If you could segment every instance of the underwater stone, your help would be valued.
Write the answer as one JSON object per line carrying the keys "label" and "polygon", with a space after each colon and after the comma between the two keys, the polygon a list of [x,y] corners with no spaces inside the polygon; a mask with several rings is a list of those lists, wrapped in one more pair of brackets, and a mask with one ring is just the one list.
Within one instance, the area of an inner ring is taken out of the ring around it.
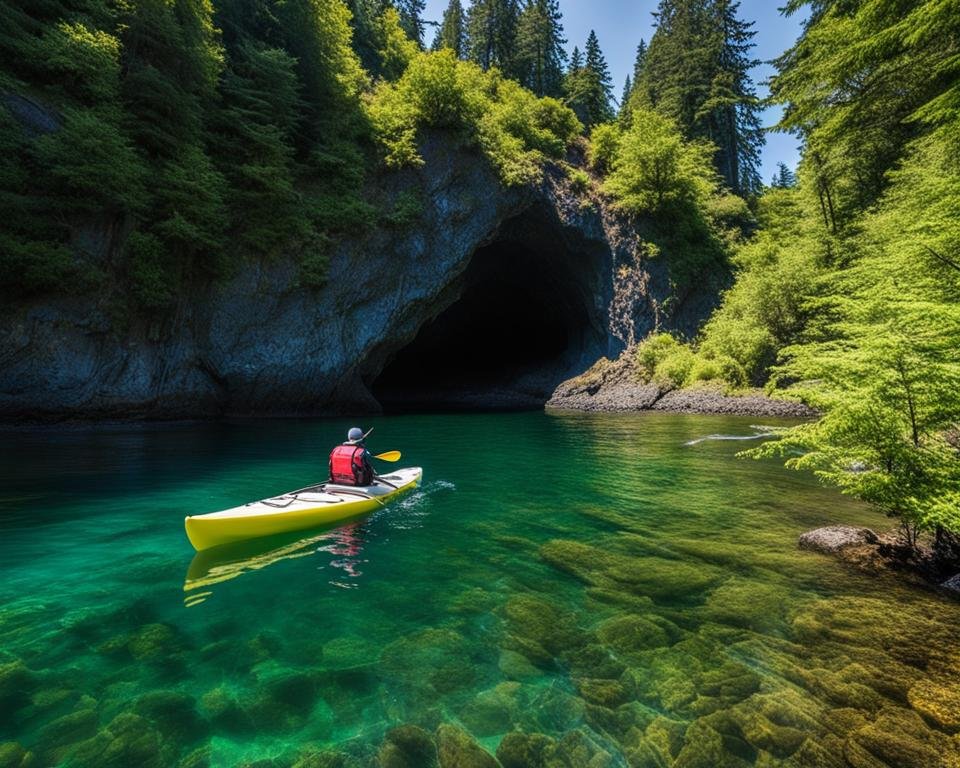
{"label": "underwater stone", "polygon": [[53,751],[73,744],[87,738],[96,732],[99,720],[96,711],[92,708],[84,708],[62,716],[47,723],[39,732],[39,741],[45,750]]}
{"label": "underwater stone", "polygon": [[28,703],[30,693],[37,684],[37,675],[20,660],[0,664],[0,708],[10,714]]}
{"label": "underwater stone", "polygon": [[580,639],[573,620],[566,614],[550,602],[527,595],[519,595],[509,600],[503,608],[505,617],[510,626],[512,634],[531,640],[555,656],[561,653],[566,649],[577,645]]}
{"label": "underwater stone", "polygon": [[144,625],[128,639],[127,647],[132,656],[138,660],[150,660],[159,658],[166,655],[171,655],[180,649],[177,637],[173,628],[168,625],[160,623]]}
{"label": "underwater stone", "polygon": [[165,768],[173,762],[170,755],[165,753],[161,736],[143,717],[127,713],[119,714],[105,729],[100,731],[92,738],[79,744],[68,753],[67,761],[71,768],[128,768],[133,765],[139,768]]}
{"label": "underwater stone", "polygon": [[408,724],[391,729],[387,734],[378,754],[377,758],[380,768],[433,768],[437,763],[437,749],[433,737],[424,729],[412,724]]}
{"label": "underwater stone", "polygon": [[369,641],[357,636],[345,636],[336,638],[324,644],[322,651],[322,661],[325,668],[335,670],[342,670],[366,666],[377,663],[379,648]]}
{"label": "underwater stone", "polygon": [[580,729],[567,733],[558,741],[548,747],[545,751],[543,764],[545,768],[609,768],[615,764],[613,756],[604,746]]}
{"label": "underwater stone", "polygon": [[694,721],[687,730],[685,737],[684,745],[676,759],[673,768],[747,768],[750,762],[728,750],[723,737],[718,731],[700,721]]}
{"label": "underwater stone", "polygon": [[956,680],[940,682],[927,679],[919,682],[909,690],[908,699],[911,706],[923,716],[948,732],[960,731],[960,689]]}
{"label": "underwater stone", "polygon": [[757,631],[768,631],[783,626],[787,606],[791,604],[792,594],[782,586],[754,581],[749,579],[734,577],[720,585],[709,594],[703,611],[709,620],[724,624],[751,629]]}
{"label": "underwater stone", "polygon": [[211,747],[207,744],[196,749],[189,753],[177,763],[177,768],[209,768],[211,761]]}
{"label": "underwater stone", "polygon": [[853,733],[845,742],[844,755],[853,768],[872,768],[876,765],[895,765],[899,768],[952,768],[960,763],[960,743],[938,731],[931,729],[916,712],[896,707],[888,707],[881,711],[875,721]]}
{"label": "underwater stone", "polygon": [[146,717],[156,725],[165,738],[173,739],[182,743],[188,743],[198,738],[203,730],[203,723],[196,710],[196,701],[192,696],[174,691],[153,691],[137,699],[133,709],[135,713]]}
{"label": "underwater stone", "polygon": [[511,729],[518,709],[516,697],[520,684],[515,681],[498,684],[494,689],[481,692],[460,711],[460,720],[477,736],[488,736],[503,733]]}
{"label": "underwater stone", "polygon": [[429,628],[400,638],[386,647],[380,655],[381,667],[387,674],[428,695],[448,693],[471,686],[477,677],[477,665],[471,662],[471,648],[462,635],[450,629]]}
{"label": "underwater stone", "polygon": [[26,750],[17,742],[5,742],[0,744],[0,768],[32,768],[35,764],[35,757],[33,753]]}
{"label": "underwater stone", "polygon": [[498,667],[501,672],[506,678],[519,681],[537,677],[542,674],[523,654],[507,649],[501,650],[498,662]]}
{"label": "underwater stone", "polygon": [[575,681],[578,690],[583,699],[589,702],[609,709],[617,707],[630,699],[630,693],[622,683],[616,680],[584,678],[580,678]]}
{"label": "underwater stone", "polygon": [[610,653],[609,649],[595,643],[590,643],[565,656],[565,660],[569,666],[573,677],[588,677],[614,679],[619,679],[626,669],[625,664]]}
{"label": "underwater stone", "polygon": [[669,641],[666,631],[662,628],[648,619],[638,616],[623,616],[609,619],[601,623],[597,629],[597,636],[605,644],[622,653],[633,653],[667,645]]}
{"label": "underwater stone", "polygon": [[497,748],[496,757],[504,768],[542,768],[547,750],[554,744],[554,739],[539,733],[530,733],[512,732],[505,735]]}
{"label": "underwater stone", "polygon": [[437,731],[436,738],[438,746],[439,762],[440,768],[499,768],[499,762],[487,752],[464,730],[454,725],[448,724],[441,724]]}

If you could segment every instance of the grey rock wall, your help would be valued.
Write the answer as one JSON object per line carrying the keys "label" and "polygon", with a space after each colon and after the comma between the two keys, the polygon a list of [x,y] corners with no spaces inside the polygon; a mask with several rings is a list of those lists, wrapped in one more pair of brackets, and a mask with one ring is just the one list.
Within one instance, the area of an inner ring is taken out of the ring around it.
{"label": "grey rock wall", "polygon": [[[0,418],[151,418],[305,414],[377,410],[369,387],[392,356],[410,342],[420,328],[459,298],[468,264],[483,247],[506,237],[539,254],[563,301],[574,303],[584,329],[573,348],[557,362],[556,383],[587,368],[602,355],[611,357],[658,325],[691,333],[715,301],[715,290],[704,288],[673,304],[670,317],[661,310],[671,291],[667,259],[649,260],[631,223],[605,209],[601,200],[584,201],[569,192],[562,171],[549,168],[541,184],[509,190],[501,186],[484,159],[436,135],[422,143],[423,167],[384,179],[386,195],[415,187],[425,199],[422,219],[405,231],[381,228],[342,238],[332,250],[328,285],[317,291],[299,286],[296,257],[269,263],[249,263],[227,282],[191,288],[171,317],[142,317],[122,325],[113,320],[106,296],[83,296],[50,298],[5,306],[0,313]],[[116,243],[103,242],[102,252],[116,251]]]}

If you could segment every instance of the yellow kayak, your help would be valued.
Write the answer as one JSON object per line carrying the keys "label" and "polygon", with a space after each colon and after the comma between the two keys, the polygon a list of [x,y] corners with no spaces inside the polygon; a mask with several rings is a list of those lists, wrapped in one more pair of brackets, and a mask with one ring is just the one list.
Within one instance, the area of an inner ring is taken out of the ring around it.
{"label": "yellow kayak", "polygon": [[376,484],[369,486],[345,486],[328,483],[322,483],[276,497],[213,513],[185,517],[186,534],[197,551],[242,540],[311,528],[368,514],[402,493],[418,486],[422,478],[422,468],[417,467],[397,470],[387,475],[378,476]]}

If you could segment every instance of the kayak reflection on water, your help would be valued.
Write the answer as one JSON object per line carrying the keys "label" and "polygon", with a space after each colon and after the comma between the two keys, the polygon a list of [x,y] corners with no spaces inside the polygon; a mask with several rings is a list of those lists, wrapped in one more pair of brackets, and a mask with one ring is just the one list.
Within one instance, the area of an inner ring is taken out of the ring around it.
{"label": "kayak reflection on water", "polygon": [[[319,532],[315,531],[305,537],[300,533],[275,536],[246,541],[197,552],[189,565],[184,584],[184,603],[186,607],[193,607],[205,601],[212,593],[210,587],[286,560],[307,557],[320,553],[332,555],[329,565],[345,574],[347,579],[355,579],[363,575],[358,566],[365,561],[359,557],[365,544],[366,525],[362,522],[355,522],[332,529],[328,527]],[[348,581],[330,579],[330,585],[342,588],[356,588]]]}

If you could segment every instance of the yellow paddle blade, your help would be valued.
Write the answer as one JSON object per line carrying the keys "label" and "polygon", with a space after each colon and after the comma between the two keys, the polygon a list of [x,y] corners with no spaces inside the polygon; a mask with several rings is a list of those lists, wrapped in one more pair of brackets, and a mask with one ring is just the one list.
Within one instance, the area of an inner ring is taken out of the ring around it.
{"label": "yellow paddle blade", "polygon": [[390,451],[374,456],[373,458],[390,462],[395,462],[400,460],[401,456],[401,451]]}

